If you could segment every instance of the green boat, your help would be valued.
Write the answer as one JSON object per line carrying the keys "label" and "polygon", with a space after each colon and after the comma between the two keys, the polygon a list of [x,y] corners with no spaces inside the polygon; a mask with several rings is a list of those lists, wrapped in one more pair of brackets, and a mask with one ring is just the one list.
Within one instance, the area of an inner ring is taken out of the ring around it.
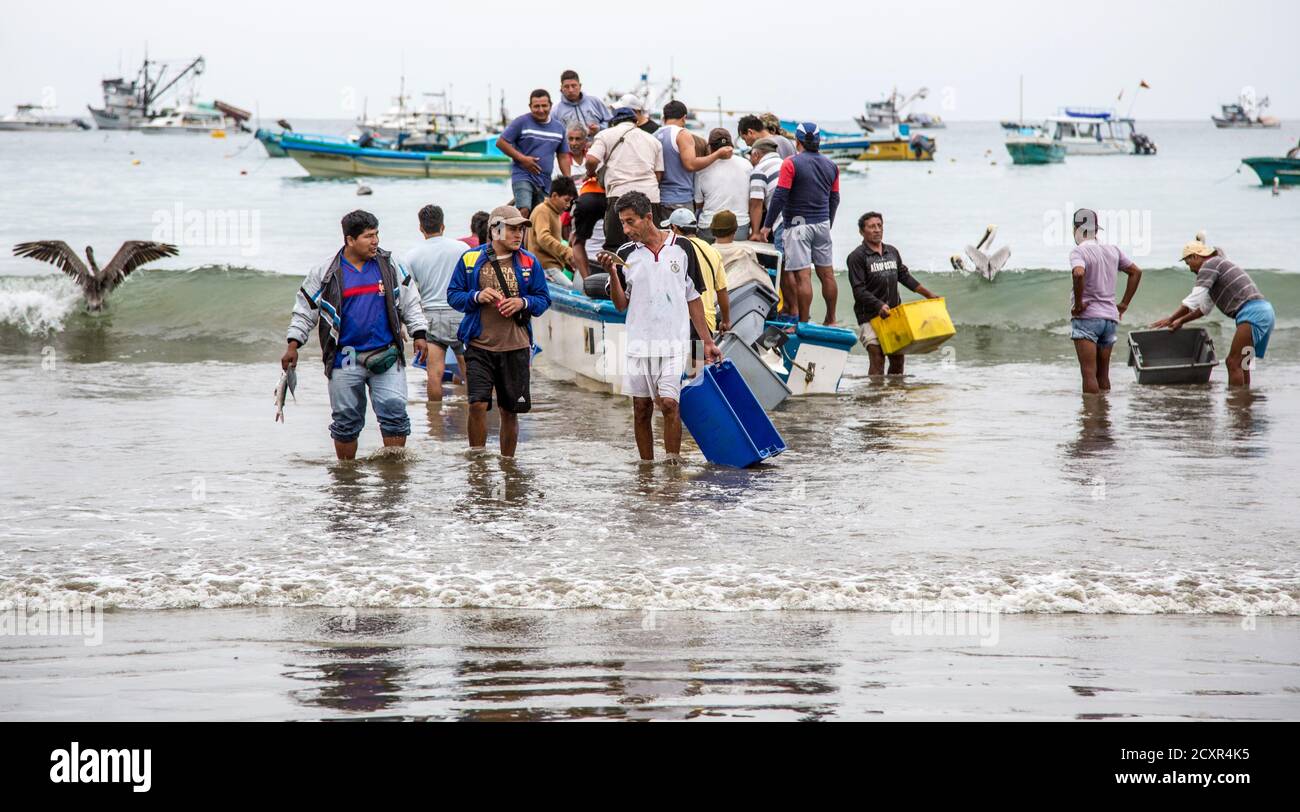
{"label": "green boat", "polygon": [[1033,128],[1021,128],[1016,134],[1008,137],[1006,141],[1006,147],[1012,158],[1014,164],[1027,165],[1058,163],[1064,162],[1066,155],[1066,148],[1044,132]]}
{"label": "green boat", "polygon": [[1281,185],[1295,185],[1300,184],[1300,158],[1276,157],[1252,157],[1243,159],[1243,163],[1251,167],[1259,177],[1262,185],[1269,186],[1273,185],[1275,179]]}
{"label": "green boat", "polygon": [[373,148],[314,136],[305,136],[285,132],[278,137],[281,148],[313,176],[330,177],[382,176],[391,177],[503,178],[510,176],[511,160],[503,155],[452,151],[436,152],[415,152]]}

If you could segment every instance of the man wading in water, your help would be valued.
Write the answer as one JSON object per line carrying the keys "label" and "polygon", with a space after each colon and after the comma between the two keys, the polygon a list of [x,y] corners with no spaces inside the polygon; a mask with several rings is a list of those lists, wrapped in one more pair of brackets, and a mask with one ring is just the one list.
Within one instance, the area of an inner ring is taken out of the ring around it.
{"label": "man wading in water", "polygon": [[345,245],[330,260],[310,272],[299,289],[287,336],[288,347],[281,359],[284,370],[298,363],[298,348],[306,343],[311,329],[319,324],[319,336],[333,417],[330,429],[338,459],[349,460],[356,458],[358,437],[364,425],[367,387],[385,446],[404,446],[411,429],[406,407],[407,390],[401,328],[404,323],[412,337],[416,353],[427,355],[427,324],[418,292],[406,271],[387,252],[379,248],[378,222],[373,214],[358,209],[341,219]]}
{"label": "man wading in water", "polygon": [[457,335],[465,347],[466,371],[469,405],[468,438],[471,449],[484,449],[487,436],[487,416],[495,393],[500,409],[500,450],[503,457],[514,457],[518,436],[518,415],[531,410],[530,371],[532,352],[532,318],[541,315],[552,304],[543,268],[536,256],[521,248],[528,221],[515,206],[500,206],[492,211],[487,225],[488,237],[487,248],[467,250],[454,270],[446,292],[449,305],[465,314]]}
{"label": "man wading in water", "polygon": [[664,417],[664,443],[668,464],[679,463],[682,429],[679,407],[682,374],[691,348],[690,329],[692,325],[701,338],[707,363],[723,360],[721,352],[712,339],[704,314],[701,295],[706,289],[694,251],[685,239],[662,231],[655,223],[652,203],[644,193],[629,192],[620,196],[616,205],[622,231],[632,240],[613,253],[602,251],[597,257],[609,275],[610,298],[620,311],[626,311],[625,392],[633,397],[635,438],[641,460],[647,462],[654,460],[653,413],[657,404]]}

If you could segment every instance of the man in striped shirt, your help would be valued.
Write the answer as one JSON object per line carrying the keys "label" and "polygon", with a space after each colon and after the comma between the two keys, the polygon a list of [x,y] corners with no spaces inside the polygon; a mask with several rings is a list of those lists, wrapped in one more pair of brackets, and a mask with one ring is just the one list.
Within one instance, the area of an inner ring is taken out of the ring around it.
{"label": "man in striped shirt", "polygon": [[1226,362],[1230,386],[1249,386],[1254,359],[1264,357],[1275,322],[1274,310],[1247,273],[1225,256],[1221,249],[1210,247],[1204,243],[1204,233],[1199,233],[1197,238],[1184,246],[1182,260],[1196,276],[1193,290],[1170,317],[1155,322],[1153,326],[1177,330],[1184,324],[1208,314],[1216,306],[1237,324]]}
{"label": "man in striped shirt", "polygon": [[749,198],[749,223],[754,224],[762,224],[778,183],[782,160],[775,140],[770,138],[760,138],[753,143],[749,155],[753,169],[750,175]]}

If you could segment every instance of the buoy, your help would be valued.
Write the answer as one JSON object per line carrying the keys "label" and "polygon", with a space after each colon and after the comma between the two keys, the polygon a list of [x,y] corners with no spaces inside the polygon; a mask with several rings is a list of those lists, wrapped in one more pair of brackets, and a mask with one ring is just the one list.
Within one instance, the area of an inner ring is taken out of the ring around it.
{"label": "buoy", "polygon": [[134,159],[133,158],[132,163],[133,166],[137,166],[141,164],[141,160],[139,159]]}
{"label": "buoy", "polygon": [[213,130],[211,133],[211,137],[220,139],[224,139],[226,136],[225,130]]}
{"label": "buoy", "polygon": [[245,176],[248,174],[247,170],[240,170],[240,174],[241,176]]}
{"label": "buoy", "polygon": [[373,193],[371,188],[367,186],[363,185],[359,185],[357,189],[356,194],[360,196],[370,195]]}
{"label": "buoy", "polygon": [[1273,185],[1272,192],[1273,196],[1280,196],[1280,179],[1275,176],[1273,181]]}

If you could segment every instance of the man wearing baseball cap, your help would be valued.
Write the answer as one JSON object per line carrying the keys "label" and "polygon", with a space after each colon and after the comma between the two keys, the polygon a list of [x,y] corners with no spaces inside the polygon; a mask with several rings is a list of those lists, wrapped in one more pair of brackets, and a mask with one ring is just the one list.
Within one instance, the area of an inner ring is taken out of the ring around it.
{"label": "man wearing baseball cap", "polygon": [[[1177,330],[1184,324],[1208,314],[1214,306],[1234,321],[1236,328],[1226,362],[1230,386],[1249,386],[1253,359],[1264,357],[1275,322],[1274,308],[1266,299],[1246,272],[1226,257],[1221,249],[1206,245],[1204,231],[1182,248],[1181,259],[1196,276],[1193,290],[1170,317],[1155,322],[1153,326]],[[1253,354],[1252,361],[1246,361],[1246,357]]]}
{"label": "man wearing baseball cap", "polygon": [[531,319],[545,312],[551,303],[544,271],[537,257],[521,247],[529,222],[515,206],[500,206],[492,210],[487,225],[488,239],[484,247],[465,252],[453,272],[446,294],[450,305],[465,314],[457,335],[465,347],[466,377],[470,407],[468,426],[469,445],[473,450],[486,447],[487,412],[491,409],[494,391],[500,407],[500,449],[503,457],[514,457],[518,436],[518,415],[531,409],[530,368],[533,345]]}
{"label": "man wearing baseball cap", "polygon": [[812,298],[811,272],[815,266],[826,306],[825,325],[836,325],[837,284],[834,277],[831,231],[839,201],[839,170],[833,161],[819,153],[820,130],[814,122],[804,122],[797,127],[798,153],[783,161],[776,189],[760,235],[760,240],[767,241],[778,220],[784,224],[782,285],[785,301],[795,308],[799,322],[810,321]]}
{"label": "man wearing baseball cap", "polygon": [[[1118,322],[1129,306],[1140,282],[1141,271],[1118,246],[1102,244],[1096,240],[1099,230],[1096,211],[1080,208],[1073,215],[1074,240],[1076,244],[1069,255],[1073,285],[1071,333],[1080,367],[1083,393],[1093,394],[1110,390],[1109,367],[1111,354],[1117,339]],[[1115,299],[1117,277],[1121,270],[1128,276],[1124,299],[1116,306]]]}

